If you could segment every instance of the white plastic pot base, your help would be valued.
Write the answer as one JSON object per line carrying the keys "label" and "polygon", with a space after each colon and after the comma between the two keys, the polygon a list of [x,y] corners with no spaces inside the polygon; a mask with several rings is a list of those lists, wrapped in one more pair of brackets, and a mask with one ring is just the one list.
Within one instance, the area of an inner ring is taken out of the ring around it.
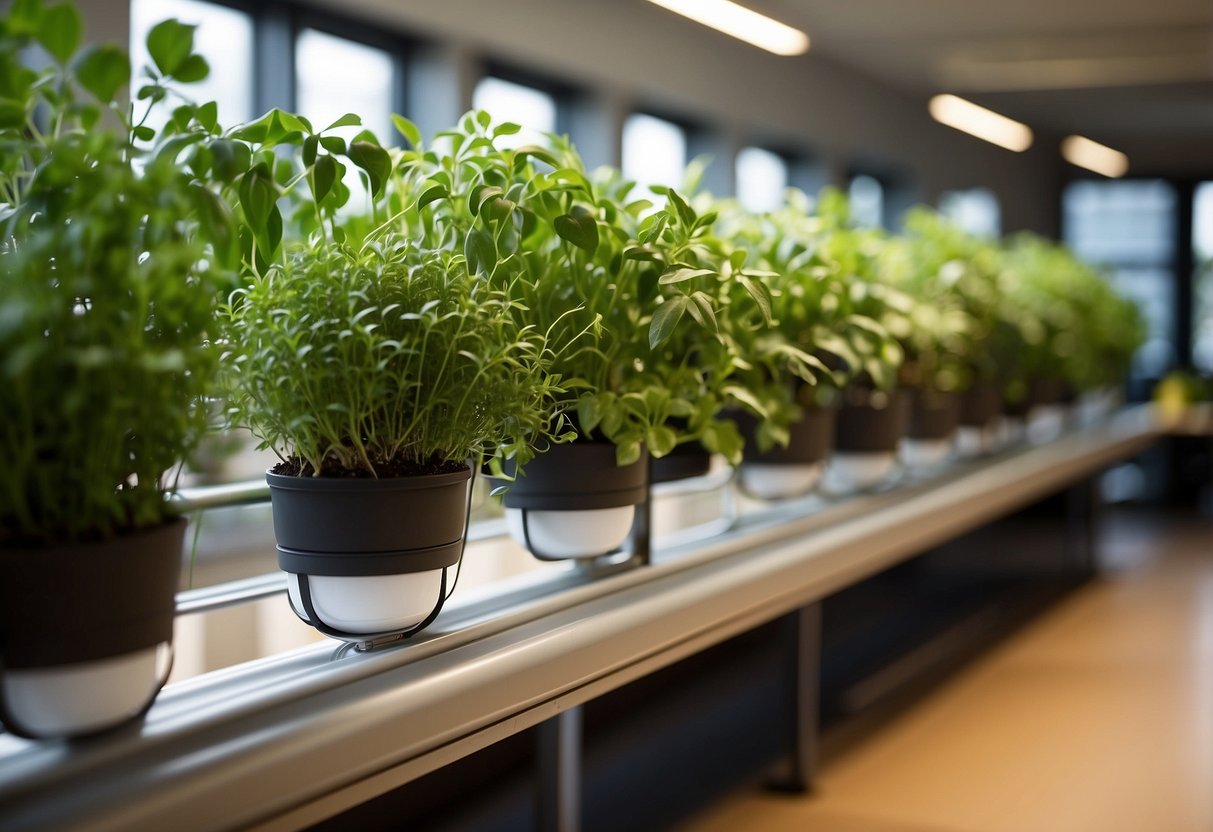
{"label": "white plastic pot base", "polygon": [[852,453],[835,452],[830,459],[826,475],[826,483],[831,491],[846,492],[869,489],[881,484],[894,470],[898,456],[893,452]]}
{"label": "white plastic pot base", "polygon": [[1025,440],[1026,428],[1024,419],[1017,417],[1003,417],[998,443],[999,448],[1005,448],[1019,444]]}
{"label": "white plastic pot base", "polygon": [[3,677],[5,703],[15,721],[26,731],[42,737],[65,737],[90,733],[118,725],[142,712],[157,692],[166,668],[168,644],[163,644],[111,658],[46,668],[7,670]]}
{"label": "white plastic pot base", "polygon": [[[603,509],[567,511],[526,510],[526,524],[532,546],[531,553],[541,560],[553,560],[598,557],[618,549],[627,539],[633,525],[635,505]],[[525,547],[527,539],[523,529],[523,509],[507,508],[505,512],[508,529],[512,537]]]}
{"label": "white plastic pot base", "polygon": [[[352,634],[371,634],[407,629],[420,623],[431,613],[438,602],[441,589],[442,568],[422,572],[388,575],[347,577],[309,575],[309,588],[313,606],[322,623],[332,628]],[[292,604],[297,611],[303,612],[298,575],[288,573],[288,590]]]}
{"label": "white plastic pot base", "polygon": [[825,467],[824,460],[810,464],[782,464],[744,463],[738,468],[739,483],[742,490],[746,495],[763,500],[772,500],[785,499],[806,495],[816,487],[822,478]]}
{"label": "white plastic pot base", "polygon": [[1033,409],[1030,414],[1026,430],[1028,441],[1033,444],[1043,444],[1057,439],[1063,433],[1066,423],[1069,409],[1063,405],[1044,405]]}
{"label": "white plastic pot base", "polygon": [[900,453],[903,463],[910,469],[916,471],[925,471],[937,468],[945,463],[952,455],[955,442],[950,438],[927,440],[906,438],[902,440],[900,446]]}
{"label": "white plastic pot base", "polygon": [[996,422],[985,427],[967,426],[962,426],[958,428],[956,437],[955,448],[958,455],[963,458],[970,459],[993,453],[998,447],[1000,430]]}

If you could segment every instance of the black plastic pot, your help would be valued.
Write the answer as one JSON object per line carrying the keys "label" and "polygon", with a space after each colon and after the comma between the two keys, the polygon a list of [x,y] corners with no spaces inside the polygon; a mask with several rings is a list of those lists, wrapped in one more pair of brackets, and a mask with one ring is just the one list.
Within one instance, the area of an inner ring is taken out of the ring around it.
{"label": "black plastic pot", "polygon": [[527,463],[523,471],[509,486],[502,499],[504,507],[543,511],[580,511],[640,505],[647,499],[648,473],[648,454],[643,451],[640,459],[631,465],[621,466],[616,464],[616,446],[608,442],[576,441],[553,446]]}
{"label": "black plastic pot", "polygon": [[[42,670],[124,656],[172,641],[177,590],[186,520],[178,519],[162,525],[104,541],[39,548],[0,550],[0,671]],[[0,719],[13,734],[32,738],[39,736],[10,711],[0,695]],[[152,702],[150,698],[134,716],[140,716]]]}
{"label": "black plastic pot", "polygon": [[709,473],[711,464],[711,454],[695,441],[677,445],[672,452],[663,457],[650,459],[650,484],[657,484],[704,476]]}
{"label": "black plastic pot", "polygon": [[1027,416],[1034,407],[1056,404],[1062,401],[1066,393],[1066,386],[1064,382],[1054,379],[1032,379],[1027,386],[1027,392],[1020,400],[1013,402],[1004,402],[1003,413],[1008,416],[1023,418]]}
{"label": "black plastic pot", "polygon": [[995,385],[986,383],[979,383],[960,394],[959,421],[962,426],[983,428],[990,424],[1002,411],[1002,400],[1000,392]]}
{"label": "black plastic pot", "polygon": [[829,454],[834,445],[837,411],[833,408],[810,407],[802,410],[802,419],[789,426],[790,444],[785,448],[777,447],[765,452],[758,452],[754,438],[760,421],[750,413],[742,412],[732,416],[745,440],[744,462],[748,463],[769,464],[810,465],[824,460]]}
{"label": "black plastic pot", "polygon": [[861,404],[848,396],[838,413],[835,437],[835,451],[845,453],[872,453],[895,452],[901,438],[905,435],[910,416],[910,398],[906,391],[898,389],[886,394],[875,390],[866,396],[866,403]]}
{"label": "black plastic pot", "polygon": [[[467,483],[471,475],[471,465],[450,473],[386,479],[357,479],[284,476],[268,473],[280,569],[300,576],[359,577],[398,575],[445,569],[458,563],[463,549],[468,507]],[[347,640],[365,640],[370,634],[350,634],[326,625],[310,606],[307,580],[300,583],[304,609],[295,609],[300,618],[327,635]],[[419,625],[395,634],[409,635],[427,626],[441,609],[445,593],[445,572],[443,586],[431,615]]]}
{"label": "black plastic pot", "polygon": [[906,436],[911,439],[920,440],[946,440],[954,434],[959,424],[960,408],[960,398],[959,394],[934,391],[913,390],[910,394],[910,406]]}

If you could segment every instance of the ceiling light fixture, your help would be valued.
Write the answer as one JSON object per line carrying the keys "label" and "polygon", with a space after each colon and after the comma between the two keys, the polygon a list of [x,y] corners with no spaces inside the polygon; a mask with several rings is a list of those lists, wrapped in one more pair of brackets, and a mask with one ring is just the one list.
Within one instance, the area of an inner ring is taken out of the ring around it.
{"label": "ceiling light fixture", "polygon": [[1122,177],[1128,170],[1128,159],[1125,154],[1087,138],[1072,134],[1063,140],[1061,146],[1062,155],[1068,162],[1111,178]]}
{"label": "ceiling light fixture", "polygon": [[728,0],[649,0],[649,2],[731,36],[778,55],[793,56],[805,53],[809,47],[809,36],[804,32]]}
{"label": "ceiling light fixture", "polygon": [[930,101],[928,107],[931,116],[939,122],[1007,149],[1018,152],[1024,151],[1032,144],[1033,134],[1028,126],[954,95],[945,94],[934,96]]}

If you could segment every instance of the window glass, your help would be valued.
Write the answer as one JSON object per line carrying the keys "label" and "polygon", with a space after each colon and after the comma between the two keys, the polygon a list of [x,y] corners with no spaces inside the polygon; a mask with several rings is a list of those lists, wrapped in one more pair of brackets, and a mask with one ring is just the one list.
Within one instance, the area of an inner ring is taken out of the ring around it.
{"label": "window glass", "polygon": [[511,122],[518,124],[523,128],[518,134],[500,137],[497,141],[498,146],[506,148],[529,144],[546,144],[545,133],[554,133],[557,129],[557,106],[555,98],[545,91],[491,76],[480,80],[476,86],[473,95],[473,105],[475,109],[488,111],[492,115],[494,123]]}
{"label": "window glass", "polygon": [[[133,69],[132,88],[137,91],[144,82],[143,68],[153,65],[145,45],[147,34],[159,22],[172,18],[195,26],[195,50],[207,60],[211,71],[201,83],[182,85],[179,90],[197,104],[212,100],[217,103],[219,123],[225,127],[253,119],[253,28],[250,16],[243,12],[200,0],[133,0],[130,11],[131,60]],[[163,125],[171,108],[162,106],[159,114],[146,123],[156,129]],[[141,117],[140,102],[136,102],[136,118]]]}
{"label": "window glass", "polygon": [[1193,210],[1193,238],[1195,269],[1193,291],[1192,329],[1193,337],[1193,364],[1204,373],[1213,373],[1213,182],[1204,182],[1196,187]]}
{"label": "window glass", "polygon": [[[296,44],[296,108],[320,131],[348,112],[361,116],[362,125],[338,128],[329,133],[349,140],[364,130],[371,130],[384,145],[396,144],[400,140],[390,120],[393,104],[394,67],[391,56],[383,50],[313,29],[305,29],[299,34]],[[367,208],[367,193],[357,169],[348,163],[343,181],[352,192],[346,211],[359,212]]]}
{"label": "window glass", "polygon": [[1174,190],[1168,183],[1158,180],[1084,181],[1068,185],[1064,195],[1063,208],[1067,242],[1082,257],[1094,262],[1116,263],[1120,262],[1157,263],[1171,260],[1173,256],[1176,198]]}
{"label": "window glass", "polygon": [[757,147],[747,147],[738,152],[736,163],[736,194],[741,203],[748,211],[761,212],[775,210],[783,204],[784,192],[788,185],[789,174],[787,162],[776,153]]}
{"label": "window glass", "polygon": [[652,184],[680,188],[687,163],[687,139],[685,131],[679,126],[669,121],[645,114],[633,114],[625,121],[622,138],[622,169],[624,177],[637,183],[634,193],[637,197],[652,198],[654,202],[664,203],[664,198],[653,196],[648,189]]}
{"label": "window glass", "polygon": [[849,194],[852,216],[855,222],[862,227],[879,227],[883,226],[884,204],[884,188],[878,180],[868,175],[858,175],[851,180]]}
{"label": "window glass", "polygon": [[1175,302],[1174,243],[1177,201],[1173,186],[1161,180],[1121,180],[1117,181],[1083,181],[1070,184],[1063,194],[1065,241],[1080,257],[1095,265],[1107,268],[1118,291],[1135,300],[1146,319],[1149,329],[1148,340],[1135,357],[1130,376],[1135,381],[1160,377],[1175,363]]}
{"label": "window glass", "polygon": [[945,192],[940,199],[940,211],[957,226],[972,234],[989,237],[998,237],[1000,233],[1000,208],[997,196],[987,188],[972,188],[972,189]]}

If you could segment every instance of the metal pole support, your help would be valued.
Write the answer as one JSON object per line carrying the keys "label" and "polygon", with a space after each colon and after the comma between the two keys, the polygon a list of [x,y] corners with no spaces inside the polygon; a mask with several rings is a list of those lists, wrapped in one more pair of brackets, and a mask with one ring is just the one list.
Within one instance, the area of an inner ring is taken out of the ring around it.
{"label": "metal pole support", "polygon": [[790,746],[787,755],[768,782],[768,788],[781,792],[806,793],[812,790],[818,767],[820,659],[821,649],[821,602],[816,602],[790,613],[783,621],[789,707]]}
{"label": "metal pole support", "polygon": [[540,832],[579,832],[581,820],[582,709],[575,706],[538,725],[538,773],[536,799],[536,829]]}

